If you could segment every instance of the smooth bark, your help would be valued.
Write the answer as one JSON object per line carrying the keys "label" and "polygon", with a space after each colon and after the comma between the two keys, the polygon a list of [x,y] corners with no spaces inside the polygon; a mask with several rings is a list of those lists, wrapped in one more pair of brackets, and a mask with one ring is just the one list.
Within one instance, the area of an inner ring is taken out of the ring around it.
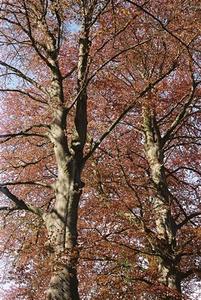
{"label": "smooth bark", "polygon": [[[176,291],[180,294],[181,292],[180,278],[176,263],[176,225],[171,213],[171,199],[166,180],[164,164],[164,159],[161,135],[155,117],[154,112],[148,107],[143,107],[143,124],[145,135],[145,151],[150,170],[150,174],[154,191],[153,204],[153,212],[155,221],[156,235],[151,242],[153,250],[157,254],[159,282],[165,286]],[[173,299],[170,295],[164,299]]]}
{"label": "smooth bark", "polygon": [[66,131],[68,112],[63,103],[63,87],[60,72],[57,63],[53,64],[52,73],[52,80],[50,106],[53,116],[53,121],[49,133],[49,137],[54,146],[54,151],[58,170],[58,174],[55,186],[55,198],[56,196],[55,206],[49,214],[44,215],[44,221],[48,230],[49,240],[49,248],[51,253],[52,269],[52,274],[49,287],[47,291],[47,300],[79,300],[77,272],[77,266],[79,255],[77,243],[77,228],[78,206],[83,186],[81,179],[81,175],[84,164],[83,157],[83,150],[85,145],[87,132],[87,72],[89,51],[90,47],[89,34],[91,15],[93,13],[87,7],[83,7],[83,22],[79,44],[79,53],[77,71],[77,96],[75,117],[74,124],[75,125],[74,132],[71,142],[67,141]]}

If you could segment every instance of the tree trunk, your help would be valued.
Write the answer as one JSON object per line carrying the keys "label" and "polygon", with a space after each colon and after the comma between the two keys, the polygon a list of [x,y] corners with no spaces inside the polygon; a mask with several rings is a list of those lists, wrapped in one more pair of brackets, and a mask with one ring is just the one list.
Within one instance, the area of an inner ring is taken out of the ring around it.
{"label": "tree trunk", "polygon": [[50,281],[49,288],[47,292],[47,299],[50,300],[79,300],[78,287],[78,283],[76,269],[76,263],[74,267],[72,262],[68,262],[70,263],[65,262],[66,258],[66,256],[62,255],[64,256],[57,257],[57,258],[53,266],[52,276]]}
{"label": "tree trunk", "polygon": [[[154,115],[147,106],[143,108],[143,124],[145,135],[145,151],[150,170],[150,175],[154,192],[153,203],[153,211],[156,229],[156,236],[153,237],[151,241],[152,247],[157,256],[158,266],[159,282],[165,286],[180,294],[181,292],[180,279],[177,271],[176,260],[176,225],[171,214],[171,204],[170,193],[169,193],[165,175],[163,151],[162,141],[159,129]],[[169,300],[175,298],[171,296],[168,296],[163,298]]]}
{"label": "tree trunk", "polygon": [[87,132],[87,83],[88,61],[90,44],[89,37],[89,24],[92,18],[88,14],[92,14],[92,10],[87,10],[86,7],[83,11],[83,20],[82,32],[79,43],[79,48],[77,86],[76,109],[74,123],[74,129],[75,133],[69,144],[66,133],[67,119],[67,110],[64,105],[62,80],[59,68],[57,62],[52,61],[52,85],[50,89],[51,95],[50,106],[53,116],[53,121],[49,133],[49,137],[53,145],[58,171],[57,179],[55,185],[55,205],[50,213],[45,214],[43,218],[48,232],[49,240],[49,251],[51,256],[52,274],[49,287],[47,291],[47,300],[79,300],[77,273],[77,265],[79,254],[77,244],[77,228],[78,206],[83,186],[81,179],[81,173],[84,165],[83,154]]}
{"label": "tree trunk", "polygon": [[[73,228],[68,225],[68,220],[71,216],[68,215],[63,221],[62,216],[62,210],[63,212],[62,205],[51,213],[47,215],[45,220],[48,231],[49,237],[49,250],[51,258],[52,274],[49,286],[47,293],[47,300],[71,300],[73,299],[78,300],[79,298],[78,290],[77,269],[77,265],[79,254],[77,246],[77,234],[75,234],[75,230],[77,222],[76,221]],[[72,200],[78,203],[79,199],[79,194]],[[70,200],[63,199],[66,204]]]}
{"label": "tree trunk", "polygon": [[77,245],[77,215],[78,205],[81,193],[81,186],[77,181],[78,175],[81,176],[81,169],[78,168],[76,161],[75,154],[70,153],[68,149],[67,139],[64,133],[66,122],[66,114],[65,109],[59,108],[54,111],[55,115],[54,122],[51,127],[50,134],[50,138],[54,145],[54,149],[58,170],[57,180],[55,184],[55,204],[51,212],[44,215],[44,220],[48,232],[49,240],[49,244],[48,246],[50,254],[52,270],[52,274],[49,287],[47,291],[47,300],[66,300],[79,299],[77,273],[78,250]]}

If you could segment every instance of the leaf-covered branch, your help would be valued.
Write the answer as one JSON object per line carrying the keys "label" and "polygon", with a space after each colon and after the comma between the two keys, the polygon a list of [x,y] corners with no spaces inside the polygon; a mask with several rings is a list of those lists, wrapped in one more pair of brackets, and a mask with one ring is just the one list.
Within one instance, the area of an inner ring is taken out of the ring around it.
{"label": "leaf-covered branch", "polygon": [[87,160],[95,151],[103,141],[104,140],[106,139],[113,130],[128,113],[129,112],[133,109],[137,101],[138,100],[144,96],[149,92],[160,82],[170,74],[177,66],[176,61],[167,72],[166,72],[152,83],[147,86],[139,95],[119,116],[108,129],[102,135],[99,140],[95,142],[92,148],[85,157],[85,160]]}

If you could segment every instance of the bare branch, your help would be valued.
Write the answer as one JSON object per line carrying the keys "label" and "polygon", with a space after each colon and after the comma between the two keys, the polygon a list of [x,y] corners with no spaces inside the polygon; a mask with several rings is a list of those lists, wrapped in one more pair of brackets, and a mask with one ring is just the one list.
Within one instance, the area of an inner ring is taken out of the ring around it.
{"label": "bare branch", "polygon": [[196,212],[194,213],[193,213],[187,216],[186,217],[182,222],[177,225],[177,229],[179,229],[185,225],[192,219],[196,217],[201,215],[201,212]]}
{"label": "bare branch", "polygon": [[7,185],[11,186],[18,185],[35,185],[48,188],[53,188],[54,185],[47,184],[39,181],[15,181],[11,182],[5,182],[1,184],[0,183],[0,187],[3,186],[7,186]]}
{"label": "bare branch", "polygon": [[35,136],[45,138],[47,138],[47,135],[40,133],[28,132],[35,128],[47,127],[48,129],[48,125],[38,124],[39,125],[34,125],[30,127],[23,131],[20,131],[16,133],[11,133],[0,135],[0,139],[4,139],[4,140],[0,142],[3,143],[13,138],[19,137],[20,136],[24,137]]}
{"label": "bare branch", "polygon": [[77,71],[77,66],[74,66],[68,73],[63,76],[62,77],[63,81],[64,80],[69,77],[73,74],[76,69]]}
{"label": "bare branch", "polygon": [[96,75],[99,71],[100,71],[107,65],[112,61],[114,60],[122,54],[131,50],[135,49],[135,48],[148,42],[149,41],[151,40],[149,39],[147,39],[143,41],[127,48],[125,48],[121,50],[106,61],[96,70],[95,70],[93,74],[89,77],[88,82],[92,80]]}
{"label": "bare branch", "polygon": [[21,71],[15,67],[8,64],[2,61],[0,61],[0,65],[14,72],[15,75],[23,79],[29,83],[33,85],[43,92],[46,93],[47,93],[47,90],[33,79],[26,75]]}
{"label": "bare branch", "polygon": [[182,272],[180,276],[181,276],[182,280],[194,274],[194,275],[198,275],[196,276],[201,277],[201,268],[192,268],[186,272]]}
{"label": "bare branch", "polygon": [[177,40],[186,48],[187,48],[188,51],[189,49],[189,43],[188,45],[185,43],[176,35],[170,30],[168,29],[166,25],[164,25],[162,21],[155,16],[155,15],[150,12],[145,8],[144,7],[144,6],[134,2],[134,1],[129,0],[125,0],[129,3],[135,6],[139,9],[141,10],[148,15],[153,19],[161,26],[164,31],[165,31]]}
{"label": "bare branch", "polygon": [[177,172],[178,171],[183,170],[187,170],[188,172],[188,170],[196,173],[200,176],[201,176],[201,172],[199,172],[199,170],[194,169],[194,168],[182,166],[179,167],[172,171],[168,173],[168,176],[172,175],[172,174]]}
{"label": "bare branch", "polygon": [[16,205],[16,209],[23,210],[25,210],[33,213],[38,215],[38,216],[42,217],[43,213],[43,211],[39,208],[29,204],[27,204],[22,200],[17,197],[12,193],[10,192],[8,188],[4,186],[0,186],[0,192],[1,192],[7,197]]}
{"label": "bare branch", "polygon": [[14,209],[6,206],[3,207],[0,207],[0,211],[11,211],[9,210]]}
{"label": "bare branch", "polygon": [[43,104],[47,104],[46,101],[41,100],[32,95],[28,92],[22,90],[16,89],[11,89],[8,88],[4,89],[0,89],[0,92],[10,92],[22,94],[22,95],[27,96],[31,99],[35,101]]}
{"label": "bare branch", "polygon": [[188,100],[183,106],[182,110],[181,111],[176,117],[175,119],[170,126],[166,133],[162,138],[162,144],[164,145],[169,139],[172,135],[174,131],[177,127],[182,121],[186,115],[188,109],[193,100],[195,93],[196,87],[201,83],[199,82],[194,82],[193,80],[191,91]]}

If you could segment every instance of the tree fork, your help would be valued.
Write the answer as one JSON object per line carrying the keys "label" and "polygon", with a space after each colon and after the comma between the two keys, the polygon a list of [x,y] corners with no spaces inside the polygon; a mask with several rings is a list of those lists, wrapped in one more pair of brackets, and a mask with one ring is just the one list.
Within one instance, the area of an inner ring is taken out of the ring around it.
{"label": "tree fork", "polygon": [[63,107],[63,95],[60,71],[53,69],[53,78],[52,95],[54,95],[52,101],[57,104],[53,110],[54,121],[50,131],[50,138],[53,143],[55,155],[58,167],[58,176],[55,187],[56,202],[52,211],[47,217],[45,221],[48,230],[52,261],[52,275],[47,295],[47,300],[79,300],[77,272],[77,266],[79,255],[77,244],[77,230],[78,208],[80,198],[82,191],[83,184],[81,180],[81,175],[84,164],[83,159],[83,150],[85,145],[87,132],[87,86],[86,82],[87,78],[89,50],[90,50],[89,31],[89,23],[92,17],[88,15],[90,10],[83,9],[83,23],[81,37],[79,41],[78,74],[77,87],[78,98],[76,104],[76,109],[74,123],[76,133],[71,142],[70,149],[68,147],[67,139],[65,134],[67,117],[66,111]]}

